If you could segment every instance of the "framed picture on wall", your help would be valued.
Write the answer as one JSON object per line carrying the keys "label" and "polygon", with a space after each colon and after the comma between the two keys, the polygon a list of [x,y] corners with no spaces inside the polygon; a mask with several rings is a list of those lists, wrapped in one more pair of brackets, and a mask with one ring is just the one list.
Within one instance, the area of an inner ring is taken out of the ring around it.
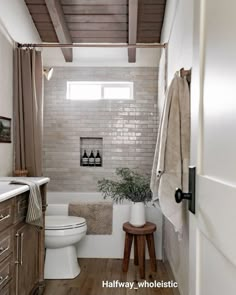
{"label": "framed picture on wall", "polygon": [[0,116],[0,143],[11,143],[11,119],[9,118],[5,118],[7,117]]}

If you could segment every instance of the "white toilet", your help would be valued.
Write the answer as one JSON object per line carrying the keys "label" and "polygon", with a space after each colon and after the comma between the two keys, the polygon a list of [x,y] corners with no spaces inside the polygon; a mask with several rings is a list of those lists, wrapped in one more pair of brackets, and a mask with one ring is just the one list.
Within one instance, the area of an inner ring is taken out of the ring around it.
{"label": "white toilet", "polygon": [[80,272],[80,267],[77,260],[77,256],[76,245],[86,234],[87,228],[86,221],[83,217],[65,216],[57,216],[45,216],[45,241],[46,253],[45,266],[44,273],[45,279],[72,279],[76,277]]}

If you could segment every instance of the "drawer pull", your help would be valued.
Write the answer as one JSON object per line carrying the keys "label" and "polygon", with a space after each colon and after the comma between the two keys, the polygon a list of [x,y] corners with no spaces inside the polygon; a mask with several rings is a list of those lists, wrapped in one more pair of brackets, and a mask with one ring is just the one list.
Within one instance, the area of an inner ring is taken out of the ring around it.
{"label": "drawer pull", "polygon": [[21,246],[20,251],[20,265],[24,264],[23,263],[23,247],[24,237],[24,233],[21,233],[20,235],[21,243],[20,248]]}
{"label": "drawer pull", "polygon": [[0,286],[6,281],[8,280],[9,276],[10,275],[6,275],[6,277],[5,278],[1,276],[0,277]]}
{"label": "drawer pull", "polygon": [[0,248],[0,256],[4,254],[5,252],[9,250],[9,246],[5,248],[1,247]]}
{"label": "drawer pull", "polygon": [[1,214],[0,217],[0,222],[9,218],[10,218],[10,214],[6,215],[5,216]]}

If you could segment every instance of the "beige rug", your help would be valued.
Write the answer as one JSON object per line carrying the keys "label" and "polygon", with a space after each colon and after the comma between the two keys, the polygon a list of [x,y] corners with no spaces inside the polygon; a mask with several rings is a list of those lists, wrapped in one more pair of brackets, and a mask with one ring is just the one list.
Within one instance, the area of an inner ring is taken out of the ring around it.
{"label": "beige rug", "polygon": [[72,216],[76,216],[85,218],[87,223],[87,234],[90,235],[111,235],[112,233],[112,227],[113,207],[113,203],[111,202],[81,202],[77,203],[73,203],[69,204],[69,215]]}

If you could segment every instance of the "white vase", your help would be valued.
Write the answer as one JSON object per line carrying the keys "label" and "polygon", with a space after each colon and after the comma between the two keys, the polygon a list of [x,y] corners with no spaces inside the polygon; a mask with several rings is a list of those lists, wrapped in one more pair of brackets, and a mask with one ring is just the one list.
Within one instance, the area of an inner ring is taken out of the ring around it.
{"label": "white vase", "polygon": [[137,227],[141,227],[146,224],[145,211],[145,206],[143,202],[135,202],[137,203],[132,203],[130,210],[130,218],[129,222],[132,226]]}

